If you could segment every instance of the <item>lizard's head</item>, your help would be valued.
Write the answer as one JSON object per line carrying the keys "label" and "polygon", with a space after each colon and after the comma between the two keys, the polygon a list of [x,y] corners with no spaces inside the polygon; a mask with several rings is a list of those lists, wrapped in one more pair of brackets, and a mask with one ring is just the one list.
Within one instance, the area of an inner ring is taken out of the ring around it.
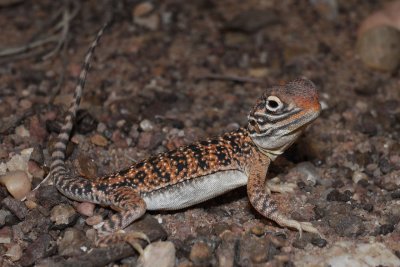
{"label": "lizard's head", "polygon": [[259,149],[270,156],[273,160],[295,141],[305,127],[319,116],[321,109],[318,98],[318,94],[315,85],[310,81],[306,79],[297,79],[283,86],[277,86],[269,88],[257,102],[248,117],[248,128],[250,136]]}

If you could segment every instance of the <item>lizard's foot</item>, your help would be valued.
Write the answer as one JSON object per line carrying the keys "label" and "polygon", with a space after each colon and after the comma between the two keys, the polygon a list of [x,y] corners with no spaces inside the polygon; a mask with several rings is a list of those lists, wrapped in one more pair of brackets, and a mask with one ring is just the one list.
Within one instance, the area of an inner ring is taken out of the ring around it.
{"label": "lizard's foot", "polygon": [[322,238],[322,234],[318,231],[318,229],[313,226],[310,222],[300,222],[295,220],[289,219],[279,214],[275,214],[270,217],[270,218],[280,225],[284,227],[288,227],[296,229],[299,231],[300,239],[302,236],[302,232],[304,231],[317,234]]}
{"label": "lizard's foot", "polygon": [[143,254],[143,250],[142,245],[138,241],[143,240],[149,243],[150,243],[150,241],[146,234],[145,234],[141,232],[126,232],[122,230],[119,230],[119,231],[105,235],[101,235],[96,242],[96,246],[101,247],[106,247],[112,244],[121,243],[128,243],[133,248],[141,255]]}
{"label": "lizard's foot", "polygon": [[271,192],[286,193],[292,193],[297,186],[293,183],[280,183],[278,178],[277,177],[267,181],[265,187],[267,193],[270,194]]}

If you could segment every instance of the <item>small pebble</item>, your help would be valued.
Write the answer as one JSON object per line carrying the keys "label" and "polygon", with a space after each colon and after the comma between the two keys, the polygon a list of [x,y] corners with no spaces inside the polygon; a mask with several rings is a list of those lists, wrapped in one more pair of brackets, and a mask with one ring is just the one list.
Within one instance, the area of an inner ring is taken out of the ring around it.
{"label": "small pebble", "polygon": [[74,228],[70,228],[66,229],[62,238],[57,242],[58,244],[58,251],[61,256],[76,256],[82,254],[83,254],[83,252],[80,247],[84,247],[89,245],[89,244],[88,240],[83,232]]}
{"label": "small pebble", "polygon": [[173,243],[169,241],[163,242],[155,242],[150,244],[144,249],[144,253],[140,256],[138,262],[138,266],[143,267],[174,267],[176,259],[175,252],[176,254],[175,248]]}
{"label": "small pebble", "polygon": [[52,243],[52,239],[53,240],[49,234],[45,233],[38,237],[38,238],[28,245],[23,254],[19,262],[20,265],[25,266],[30,266],[34,264],[37,260],[42,258],[46,255],[52,254],[50,253],[55,253],[55,247]]}
{"label": "small pebble", "polygon": [[26,207],[30,210],[32,210],[36,208],[37,208],[38,204],[37,206],[37,203],[31,200],[26,200],[25,203]]}
{"label": "small pebble", "polygon": [[4,256],[8,257],[11,261],[15,262],[19,260],[22,256],[22,253],[23,251],[20,245],[18,244],[13,244],[12,246],[8,248],[8,249],[4,255]]}
{"label": "small pebble", "polygon": [[142,130],[146,132],[151,131],[154,129],[154,125],[153,124],[150,120],[146,119],[145,119],[141,121],[139,125]]}
{"label": "small pebble", "polygon": [[90,217],[85,220],[86,224],[90,225],[91,226],[97,225],[98,224],[102,222],[103,222],[103,220],[102,216],[98,215],[93,215],[95,216]]}
{"label": "small pebble", "polygon": [[15,132],[18,136],[23,137],[30,137],[30,133],[29,132],[25,127],[24,125],[21,125],[15,128]]}
{"label": "small pebble", "polygon": [[377,26],[379,27],[372,28],[362,33],[357,42],[357,49],[360,56],[365,65],[373,69],[376,69],[381,71],[392,72],[396,70],[400,63],[400,45],[398,45],[400,42],[400,32],[399,30],[389,26]]}
{"label": "small pebble", "polygon": [[28,170],[27,170],[29,174],[30,174],[35,178],[42,180],[45,174],[45,172],[35,161],[29,160],[28,163]]}
{"label": "small pebble", "polygon": [[76,207],[77,212],[78,212],[83,215],[89,217],[93,216],[94,212],[95,204],[87,202],[81,202],[83,203],[79,203]]}
{"label": "small pebble", "polygon": [[397,190],[391,193],[391,197],[394,199],[400,199],[400,190]]}
{"label": "small pebble", "polygon": [[4,208],[6,208],[15,215],[18,219],[23,220],[26,216],[28,214],[28,210],[23,202],[22,202],[11,197],[7,197],[0,203],[2,204]]}
{"label": "small pebble", "polygon": [[90,139],[90,141],[94,144],[98,146],[104,147],[107,146],[108,142],[108,140],[103,136],[99,134],[97,134],[93,135]]}
{"label": "small pebble", "polygon": [[319,13],[322,18],[325,18],[332,21],[336,19],[338,15],[339,11],[339,5],[337,1],[338,0],[309,0],[310,2],[318,13]]}
{"label": "small pebble", "polygon": [[308,162],[304,162],[297,164],[297,165],[294,169],[294,171],[298,172],[301,176],[301,178],[306,184],[307,185],[313,186],[316,185],[317,181],[320,181],[321,179],[316,168],[312,163]]}
{"label": "small pebble", "polygon": [[32,102],[30,100],[26,99],[22,99],[19,103],[19,107],[24,110],[30,109],[32,106]]}
{"label": "small pebble", "polygon": [[76,218],[77,213],[76,215],[75,209],[71,206],[66,204],[60,204],[52,208],[50,216],[50,220],[54,222],[56,226],[67,226],[73,223],[73,222]]}
{"label": "small pebble", "polygon": [[368,180],[368,176],[364,173],[359,171],[355,171],[352,176],[352,179],[355,184],[357,184],[360,180],[365,179],[363,180]]}
{"label": "small pebble", "polygon": [[322,238],[312,238],[311,241],[312,244],[316,246],[321,248],[326,246],[328,242],[326,242],[328,241]]}
{"label": "small pebble", "polygon": [[338,190],[334,189],[327,195],[327,200],[329,201],[333,201],[346,202],[350,200],[351,198],[351,193],[340,193]]}
{"label": "small pebble", "polygon": [[33,150],[30,156],[29,160],[34,161],[39,165],[43,165],[44,163],[44,159],[43,148],[39,145],[35,145],[37,146],[34,146]]}
{"label": "small pebble", "polygon": [[250,232],[257,236],[262,236],[265,232],[265,231],[264,227],[263,227],[259,225],[255,226],[250,229],[252,231]]}
{"label": "small pebble", "polygon": [[136,17],[137,16],[143,16],[147,15],[152,11],[154,10],[154,5],[152,3],[148,2],[143,2],[137,5],[136,5],[133,11],[133,15]]}
{"label": "small pebble", "polygon": [[192,247],[189,258],[195,265],[205,266],[208,265],[209,260],[210,262],[212,252],[210,248],[206,243],[202,242],[196,242]]}
{"label": "small pebble", "polygon": [[7,227],[2,227],[0,230],[0,244],[7,244],[11,243],[12,236],[12,232],[11,228],[6,226]]}
{"label": "small pebble", "polygon": [[395,228],[393,224],[384,224],[380,226],[379,225],[378,231],[377,229],[378,234],[382,235],[386,235],[394,231]]}
{"label": "small pebble", "polygon": [[24,198],[31,190],[31,181],[25,171],[11,171],[9,172],[8,172],[4,175],[0,176],[0,184],[4,185],[7,189],[10,194],[16,199],[20,200]]}
{"label": "small pebble", "polygon": [[77,170],[79,174],[80,175],[87,178],[92,178],[97,177],[97,166],[95,162],[90,158],[83,154],[80,154],[77,159],[77,165],[76,163]]}
{"label": "small pebble", "polygon": [[160,22],[160,18],[157,13],[149,14],[154,8],[152,4],[148,2],[143,2],[135,7],[133,14],[134,23],[135,23],[140,26],[142,26],[148,29],[152,30],[156,30],[159,28]]}

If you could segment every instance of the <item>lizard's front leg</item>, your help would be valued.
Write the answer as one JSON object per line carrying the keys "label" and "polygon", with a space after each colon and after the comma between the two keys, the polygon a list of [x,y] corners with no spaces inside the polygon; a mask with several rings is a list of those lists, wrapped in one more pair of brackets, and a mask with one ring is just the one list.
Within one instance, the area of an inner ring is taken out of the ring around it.
{"label": "lizard's front leg", "polygon": [[303,231],[320,234],[319,231],[308,222],[301,222],[287,218],[286,216],[280,213],[278,205],[271,197],[269,193],[265,188],[266,184],[266,177],[267,171],[271,161],[266,155],[260,154],[253,158],[247,169],[248,180],[247,187],[247,191],[249,199],[252,205],[259,213],[268,218],[274,221],[280,225],[284,227],[288,227],[297,229],[301,235]]}

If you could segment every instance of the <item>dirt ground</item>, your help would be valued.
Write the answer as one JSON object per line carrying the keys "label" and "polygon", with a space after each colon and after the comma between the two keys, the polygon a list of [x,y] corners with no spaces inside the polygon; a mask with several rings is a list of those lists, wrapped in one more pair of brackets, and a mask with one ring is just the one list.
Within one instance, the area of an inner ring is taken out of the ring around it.
{"label": "dirt ground", "polygon": [[[178,266],[400,266],[400,70],[389,72],[372,70],[364,65],[357,53],[357,31],[362,21],[389,1],[347,1],[239,0],[157,1],[0,1],[0,162],[7,163],[28,152],[27,168],[33,187],[37,186],[49,172],[49,148],[71,99],[84,55],[100,26],[113,16],[113,22],[106,31],[97,50],[86,85],[77,124],[69,148],[68,166],[75,172],[90,179],[128,166],[134,161],[204,138],[220,134],[246,124],[247,113],[266,87],[303,76],[312,80],[318,87],[323,110],[319,119],[312,124],[294,146],[274,162],[268,175],[298,186],[294,193],[279,195],[286,202],[280,209],[292,219],[312,222],[324,236],[305,233],[300,237],[297,231],[282,228],[259,215],[249,204],[244,187],[191,208],[172,212],[151,212],[132,227],[148,234],[151,240],[161,239],[168,242],[159,243],[160,250],[151,254],[146,266],[152,266],[152,259],[171,259]],[[129,245],[120,245],[109,248],[94,248],[92,224],[111,214],[109,208],[78,203],[64,197],[50,184],[43,184],[22,202],[14,200],[4,187],[0,186],[0,266],[7,266],[136,266],[139,257]],[[326,2],[337,3],[337,9],[329,6]],[[322,7],[314,2],[326,3]]]}

